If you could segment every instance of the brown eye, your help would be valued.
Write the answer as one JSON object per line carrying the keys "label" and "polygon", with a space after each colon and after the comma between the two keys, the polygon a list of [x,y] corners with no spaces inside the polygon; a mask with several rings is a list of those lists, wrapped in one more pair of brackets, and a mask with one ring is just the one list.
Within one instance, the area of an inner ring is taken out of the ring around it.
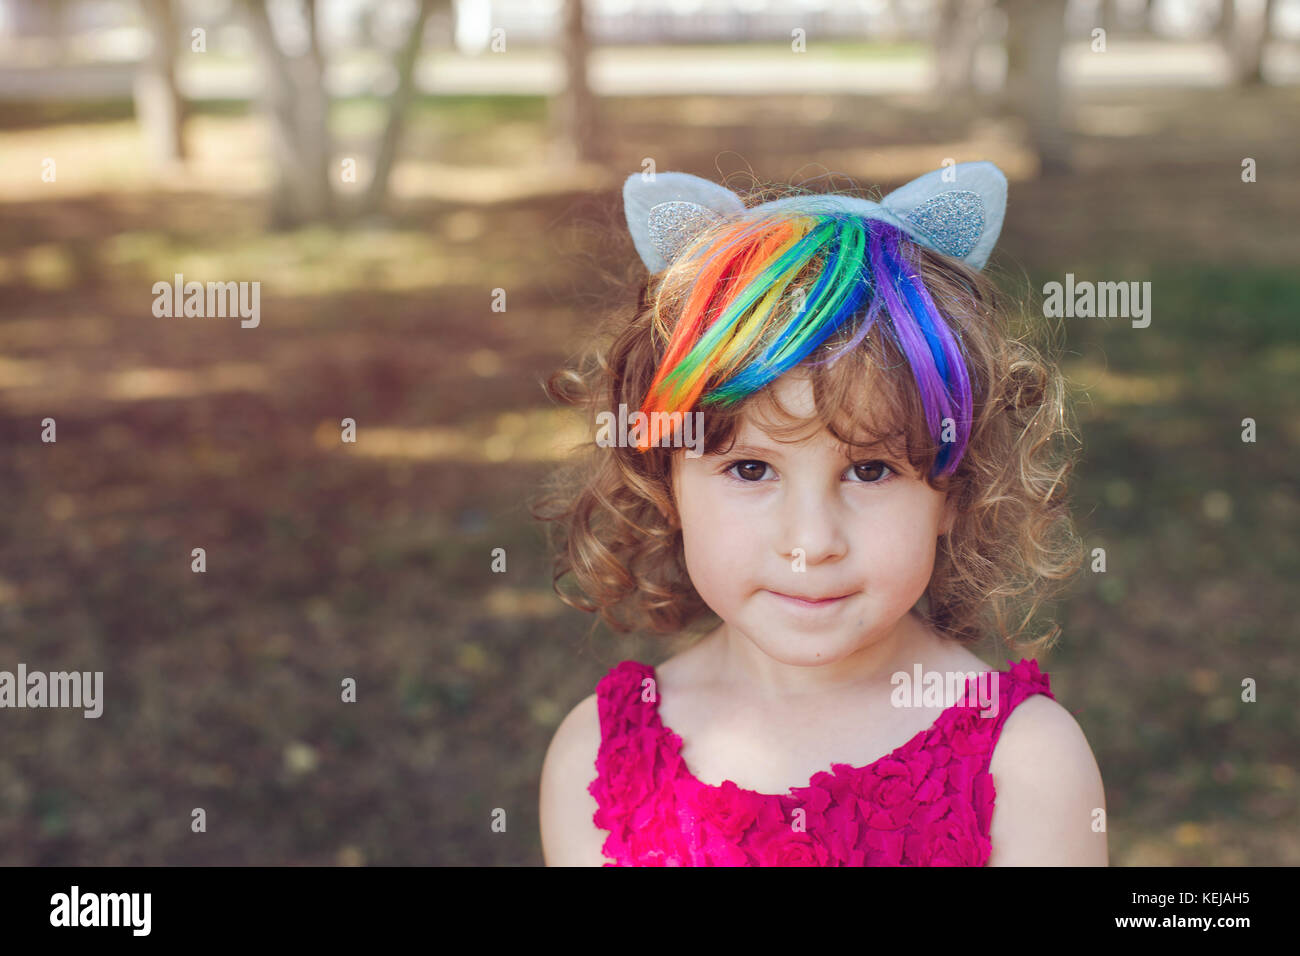
{"label": "brown eye", "polygon": [[860,481],[871,483],[880,483],[891,470],[888,465],[880,461],[871,461],[853,465],[854,474]]}
{"label": "brown eye", "polygon": [[768,467],[764,462],[751,460],[737,462],[731,466],[731,470],[738,478],[748,481],[761,481]]}

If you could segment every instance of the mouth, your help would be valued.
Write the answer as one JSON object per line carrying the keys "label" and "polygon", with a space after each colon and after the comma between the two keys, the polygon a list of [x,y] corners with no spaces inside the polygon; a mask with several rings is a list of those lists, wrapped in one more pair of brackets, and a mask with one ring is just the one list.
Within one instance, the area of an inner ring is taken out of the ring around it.
{"label": "mouth", "polygon": [[769,590],[773,595],[794,606],[811,608],[828,607],[843,601],[852,596],[852,594],[825,596],[816,596],[794,595]]}

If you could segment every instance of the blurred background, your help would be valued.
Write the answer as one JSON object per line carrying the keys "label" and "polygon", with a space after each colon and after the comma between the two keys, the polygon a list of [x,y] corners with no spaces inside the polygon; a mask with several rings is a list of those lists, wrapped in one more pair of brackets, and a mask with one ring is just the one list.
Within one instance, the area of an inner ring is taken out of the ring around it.
{"label": "blurred background", "polygon": [[[887,191],[947,161],[994,160],[1011,179],[1007,220],[990,273],[1037,312],[1046,281],[1150,281],[1151,325],[1088,317],[1057,321],[1084,450],[1074,496],[1086,546],[1106,549],[1106,572],[1085,571],[1057,612],[1064,638],[1041,662],[1091,742],[1105,779],[1113,865],[1300,864],[1297,770],[1297,448],[1300,444],[1300,0],[465,0],[461,2],[0,0],[0,615],[0,669],[103,671],[103,717],[33,709],[0,711],[0,864],[540,864],[536,790],[544,750],[560,720],[618,660],[663,661],[675,648],[656,638],[607,634],[553,595],[543,538],[525,504],[580,426],[545,400],[539,381],[581,349],[604,310],[629,307],[640,267],[622,221],[621,181],[644,167],[693,172],[743,191],[756,181]],[[260,320],[155,316],[153,284],[183,281],[260,282]],[[1008,655],[992,642],[976,652],[1001,667]],[[1257,681],[1257,702],[1241,701],[1244,679]],[[356,421],[356,443],[341,441],[343,419]],[[356,702],[340,701],[344,679],[356,680]]]}

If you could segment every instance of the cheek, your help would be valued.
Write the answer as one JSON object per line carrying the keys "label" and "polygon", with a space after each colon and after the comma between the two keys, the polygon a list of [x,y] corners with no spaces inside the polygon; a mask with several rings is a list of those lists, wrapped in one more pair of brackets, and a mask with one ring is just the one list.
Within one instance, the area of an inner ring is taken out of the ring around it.
{"label": "cheek", "polygon": [[717,493],[710,483],[685,487],[679,505],[684,554],[688,573],[697,591],[710,604],[710,594],[720,599],[728,589],[743,585],[752,575],[754,560],[759,554],[761,528],[744,509],[738,507],[734,499]]}
{"label": "cheek", "polygon": [[941,518],[940,508],[934,506],[928,497],[898,503],[898,507],[883,510],[855,537],[854,544],[859,555],[865,555],[875,575],[885,580],[911,582],[915,579],[928,579],[933,567]]}

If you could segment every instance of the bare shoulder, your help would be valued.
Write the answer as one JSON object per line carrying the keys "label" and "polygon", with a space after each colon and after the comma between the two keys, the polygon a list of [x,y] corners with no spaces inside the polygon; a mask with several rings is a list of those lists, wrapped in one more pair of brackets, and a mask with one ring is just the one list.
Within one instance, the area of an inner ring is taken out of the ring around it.
{"label": "bare shoulder", "polygon": [[1104,789],[1096,759],[1078,722],[1063,706],[1045,695],[1037,694],[1024,699],[1007,718],[990,763],[996,794],[990,834],[992,845],[989,866],[1108,866]]}
{"label": "bare shoulder", "polygon": [[544,860],[548,866],[600,866],[606,862],[602,849],[607,832],[596,827],[593,817],[599,806],[587,788],[596,777],[596,763],[601,737],[596,695],[592,694],[576,705],[557,728],[544,758],[540,782],[539,816]]}

